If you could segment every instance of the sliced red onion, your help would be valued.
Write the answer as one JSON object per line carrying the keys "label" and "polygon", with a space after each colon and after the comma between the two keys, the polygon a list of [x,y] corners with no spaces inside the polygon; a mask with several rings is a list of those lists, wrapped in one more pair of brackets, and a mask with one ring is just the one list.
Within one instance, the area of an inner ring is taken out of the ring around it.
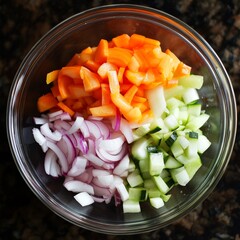
{"label": "sliced red onion", "polygon": [[108,139],[110,136],[110,131],[109,127],[106,123],[100,122],[102,121],[100,121],[94,120],[90,122],[93,122],[96,126],[97,124],[97,126],[101,133],[101,138],[104,139]]}
{"label": "sliced red onion", "polygon": [[55,152],[55,153],[58,157],[59,163],[61,167],[61,170],[63,174],[68,172],[68,168],[69,168],[67,160],[65,156],[58,146],[56,144],[49,141],[47,141],[47,146]]}
{"label": "sliced red onion", "polygon": [[66,145],[67,151],[66,157],[67,157],[68,164],[71,165],[76,155],[76,152],[72,142],[71,142],[70,138],[66,135],[65,134],[62,138]]}
{"label": "sliced red onion", "polygon": [[125,172],[128,170],[130,159],[129,160],[129,156],[127,153],[119,162],[113,171],[113,174],[120,176]]}
{"label": "sliced red onion", "polygon": [[78,180],[71,180],[69,181],[65,183],[64,182],[64,186],[68,191],[77,192],[86,192],[93,195],[94,194],[94,190],[92,186],[91,185],[84,182],[82,182]]}
{"label": "sliced red onion", "polygon": [[114,121],[114,128],[113,126],[114,131],[119,131],[120,130],[121,120],[121,115],[119,110],[117,108],[116,115]]}
{"label": "sliced red onion", "polygon": [[90,136],[94,138],[95,139],[97,139],[101,137],[102,135],[101,131],[98,125],[97,126],[94,122],[87,120],[85,120],[85,122],[89,130]]}
{"label": "sliced red onion", "polygon": [[51,172],[51,168],[54,167],[52,163],[55,162],[57,163],[57,155],[50,149],[49,148],[45,155],[44,163],[44,167],[45,171],[48,175],[52,175],[50,174]]}
{"label": "sliced red onion", "polygon": [[93,177],[99,177],[97,176],[101,177],[99,176],[105,176],[110,174],[109,171],[101,169],[93,169],[92,172]]}
{"label": "sliced red onion", "polygon": [[59,141],[61,139],[62,135],[58,130],[56,130],[52,132],[50,128],[49,129],[49,125],[50,124],[47,123],[43,124],[40,128],[41,132],[44,136],[49,138],[50,139],[54,141]]}
{"label": "sliced red onion", "polygon": [[60,120],[59,119],[53,122],[55,123],[53,125],[55,129],[60,131],[64,131],[64,132],[69,130],[71,128],[71,124],[69,122]]}
{"label": "sliced red onion", "polygon": [[112,181],[113,183],[114,178],[112,174],[107,174],[109,175],[105,175],[94,177],[92,181],[94,184],[100,187],[103,187],[110,188]]}
{"label": "sliced red onion", "polygon": [[74,160],[72,164],[71,169],[69,170],[67,174],[68,176],[72,176],[74,177],[79,175],[85,171],[87,164],[87,159],[83,157],[77,156]]}
{"label": "sliced red onion", "polygon": [[32,130],[33,136],[36,142],[41,146],[45,143],[46,143],[47,140],[46,139],[42,134],[40,130],[37,128],[33,128]]}
{"label": "sliced red onion", "polygon": [[95,165],[99,167],[101,167],[104,163],[104,161],[95,155],[91,153],[90,153],[83,155],[83,156]]}
{"label": "sliced red onion", "polygon": [[122,183],[121,183],[117,185],[116,188],[120,196],[122,201],[126,201],[129,197],[129,194],[124,184]]}
{"label": "sliced red onion", "polygon": [[49,122],[50,121],[46,118],[40,117],[34,117],[33,119],[35,124],[37,125],[41,125]]}
{"label": "sliced red onion", "polygon": [[120,127],[120,131],[122,132],[126,139],[129,144],[133,142],[134,138],[133,137],[132,129],[130,127],[128,123],[125,119],[122,118],[121,121]]}
{"label": "sliced red onion", "polygon": [[86,123],[86,121],[82,121],[84,122],[79,126],[80,130],[83,135],[84,138],[89,138],[90,136],[90,132],[88,127]]}
{"label": "sliced red onion", "polygon": [[76,116],[76,118],[70,129],[68,131],[69,135],[70,134],[77,132],[80,128],[84,120],[83,117],[78,116],[77,118]]}
{"label": "sliced red onion", "polygon": [[91,168],[86,169],[83,173],[82,173],[74,178],[77,180],[79,180],[86,183],[90,184],[92,181],[93,177],[91,172]]}
{"label": "sliced red onion", "polygon": [[90,196],[88,192],[81,192],[77,194],[74,197],[79,204],[84,207],[85,206],[86,206],[90,205],[94,203],[94,199],[91,195]]}

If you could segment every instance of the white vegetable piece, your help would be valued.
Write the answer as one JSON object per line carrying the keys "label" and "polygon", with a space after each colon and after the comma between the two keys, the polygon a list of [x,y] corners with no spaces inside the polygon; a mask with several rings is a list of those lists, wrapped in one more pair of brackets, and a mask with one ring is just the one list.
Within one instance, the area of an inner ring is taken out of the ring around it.
{"label": "white vegetable piece", "polygon": [[86,192],[81,192],[77,194],[74,197],[79,204],[80,202],[81,206],[85,207],[84,206],[90,205],[94,203],[94,200],[92,196]]}

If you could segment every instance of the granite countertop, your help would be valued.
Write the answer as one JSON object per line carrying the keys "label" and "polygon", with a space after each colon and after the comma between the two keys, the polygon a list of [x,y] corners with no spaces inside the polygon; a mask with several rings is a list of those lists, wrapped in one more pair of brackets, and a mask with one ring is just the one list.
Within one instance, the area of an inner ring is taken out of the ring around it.
{"label": "granite countertop", "polygon": [[1,126],[0,151],[1,155],[0,166],[0,240],[21,239],[27,240],[48,239],[106,239],[111,240],[116,239],[154,239],[169,240],[192,239],[204,239],[215,240],[219,239],[234,240],[240,240],[240,163],[238,155],[240,154],[240,133],[238,133],[227,170],[215,189],[205,201],[189,214],[177,222],[169,226],[150,233],[130,236],[113,236],[100,234],[77,227],[59,217],[52,212],[33,194],[19,174],[10,152],[7,140],[5,123],[7,98],[11,83],[18,68],[25,55],[37,40],[52,27],[71,15],[94,6],[113,3],[136,3],[160,9],[184,21],[200,33],[211,45],[222,61],[230,77],[235,91],[238,110],[240,105],[240,0],[200,0],[142,0],[134,1],[90,0],[68,1],[46,0],[10,0],[1,2],[0,9],[0,92],[1,99],[0,104],[0,120]]}

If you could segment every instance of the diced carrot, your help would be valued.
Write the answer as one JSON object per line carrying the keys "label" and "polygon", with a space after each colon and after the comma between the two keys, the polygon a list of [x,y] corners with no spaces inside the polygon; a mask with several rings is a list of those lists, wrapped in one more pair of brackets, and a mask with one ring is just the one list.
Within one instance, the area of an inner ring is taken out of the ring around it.
{"label": "diced carrot", "polygon": [[162,58],[161,56],[160,62],[158,66],[158,68],[163,77],[164,80],[168,80],[172,78],[173,76],[173,66],[174,66],[172,58],[167,54],[166,53],[162,53]]}
{"label": "diced carrot", "polygon": [[135,107],[133,108],[128,111],[123,113],[124,117],[130,122],[134,122],[139,123],[137,122],[141,121],[142,115],[141,110],[137,107]]}
{"label": "diced carrot", "polygon": [[60,94],[62,98],[63,99],[67,99],[65,98],[69,97],[69,93],[68,86],[73,83],[73,82],[72,78],[69,77],[62,74],[59,74],[58,79],[58,86]]}
{"label": "diced carrot", "polygon": [[71,66],[78,65],[78,64],[80,61],[80,54],[76,53],[77,54],[74,54],[72,58],[70,60],[66,65],[67,66]]}
{"label": "diced carrot", "polygon": [[140,86],[142,82],[145,77],[145,73],[143,72],[135,72],[128,70],[126,70],[125,73],[126,78],[132,83],[137,86]]}
{"label": "diced carrot", "polygon": [[143,103],[147,101],[147,98],[143,97],[142,97],[135,95],[132,100],[135,102]]}
{"label": "diced carrot", "polygon": [[124,94],[131,88],[132,84],[128,83],[122,83],[124,84],[120,84],[120,90],[121,94]]}
{"label": "diced carrot", "polygon": [[81,66],[80,71],[80,75],[83,80],[83,82],[84,88],[86,92],[90,92],[92,91],[100,88],[100,76],[95,73],[90,71],[88,68]]}
{"label": "diced carrot", "polygon": [[185,76],[190,75],[191,71],[191,67],[187,65],[182,62],[180,62],[177,67],[174,73],[174,78],[179,78]]}
{"label": "diced carrot", "polygon": [[77,65],[81,65],[88,61],[89,60],[93,60],[95,51],[94,50],[92,47],[88,47],[83,50],[81,52],[78,57],[77,59],[76,57],[76,63]]}
{"label": "diced carrot", "polygon": [[144,44],[148,44],[153,45],[157,47],[161,46],[160,45],[160,41],[156,40],[157,39],[147,38],[147,36],[144,40]]}
{"label": "diced carrot", "polygon": [[155,72],[154,70],[150,68],[151,69],[148,69],[142,82],[142,84],[147,84],[147,85],[152,83],[156,81]]}
{"label": "diced carrot", "polygon": [[48,93],[39,97],[37,103],[38,111],[41,112],[41,113],[51,109],[52,108],[56,106],[58,102],[55,97],[54,97],[52,93]]}
{"label": "diced carrot", "polygon": [[118,78],[119,83],[123,83],[123,77],[125,70],[125,68],[124,67],[120,67],[118,70],[117,76]]}
{"label": "diced carrot", "polygon": [[114,70],[116,71],[119,69],[113,64],[108,62],[104,62],[106,63],[101,64],[98,69],[97,72],[102,79],[107,79],[108,75],[108,71]]}
{"label": "diced carrot", "polygon": [[109,105],[104,105],[96,107],[93,107],[89,108],[90,112],[91,112],[92,116],[99,117],[112,117],[116,115],[116,108],[114,104],[107,104]]}
{"label": "diced carrot", "polygon": [[107,105],[111,103],[110,90],[109,85],[107,84],[101,84],[101,93],[102,97],[101,99],[102,105]]}
{"label": "diced carrot", "polygon": [[84,63],[82,64],[89,69],[94,72],[98,72],[97,71],[99,67],[101,65],[93,60],[90,59],[88,60]]}
{"label": "diced carrot", "polygon": [[127,49],[116,47],[112,47],[114,48],[109,48],[108,52],[108,56],[107,61],[111,63],[116,65],[118,67],[126,67],[131,59],[132,55],[132,51],[131,51]]}
{"label": "diced carrot", "polygon": [[59,90],[58,85],[55,85],[51,87],[51,91],[54,97],[57,98],[60,94]]}
{"label": "diced carrot", "polygon": [[180,62],[180,61],[176,55],[169,49],[168,49],[164,52],[167,54],[172,58],[173,62],[173,70],[174,72],[177,68]]}
{"label": "diced carrot", "polygon": [[134,97],[138,90],[138,87],[135,85],[131,85],[133,86],[129,89],[128,90],[124,95],[124,98],[131,104],[132,101]]}
{"label": "diced carrot", "polygon": [[101,39],[97,47],[95,54],[95,59],[94,57],[95,62],[99,63],[100,64],[104,63],[104,61],[105,63],[108,57],[108,41],[104,39]]}
{"label": "diced carrot", "polygon": [[149,66],[148,61],[146,58],[144,51],[141,49],[136,49],[134,52],[134,56],[139,64],[139,71],[145,71],[147,70]]}
{"label": "diced carrot", "polygon": [[119,93],[120,93],[120,88],[118,79],[117,74],[118,73],[114,70],[110,70],[112,71],[108,71],[108,78],[110,91],[112,94]]}
{"label": "diced carrot", "polygon": [[46,79],[46,83],[49,84],[54,81],[57,80],[59,72],[59,70],[54,70],[48,73],[47,74]]}
{"label": "diced carrot", "polygon": [[69,94],[69,98],[74,99],[82,98],[87,96],[91,96],[92,95],[88,92],[86,92],[84,86],[80,84],[71,84],[68,86]]}
{"label": "diced carrot", "polygon": [[141,112],[143,112],[147,110],[148,108],[149,110],[149,105],[145,102],[137,102],[133,101],[132,104],[133,107],[135,107],[139,108]]}
{"label": "diced carrot", "polygon": [[128,66],[127,66],[130,71],[137,72],[139,71],[140,65],[136,57],[134,56],[132,56],[130,62],[128,64]]}
{"label": "diced carrot", "polygon": [[117,106],[121,113],[122,112],[127,112],[131,110],[132,108],[132,107],[127,101],[122,94],[118,93],[111,93],[111,98],[112,102],[116,105],[114,106]]}
{"label": "diced carrot", "polygon": [[138,34],[132,34],[130,37],[129,43],[129,47],[132,49],[141,47],[144,44],[145,40],[146,37],[142,35]]}
{"label": "diced carrot", "polygon": [[124,34],[120,35],[116,37],[113,38],[112,41],[115,45],[117,47],[125,48],[129,48],[129,44],[130,36],[127,34]]}
{"label": "diced carrot", "polygon": [[138,123],[145,123],[143,122],[149,121],[149,119],[153,118],[153,113],[151,109],[149,109],[147,110],[142,113],[142,117],[140,122]]}
{"label": "diced carrot", "polygon": [[63,67],[60,71],[61,74],[67,76],[71,78],[80,78],[80,66],[65,66],[67,67]]}
{"label": "diced carrot", "polygon": [[60,108],[65,112],[69,113],[70,116],[72,116],[76,113],[71,109],[67,106],[67,105],[62,102],[58,102],[57,104],[59,108]]}

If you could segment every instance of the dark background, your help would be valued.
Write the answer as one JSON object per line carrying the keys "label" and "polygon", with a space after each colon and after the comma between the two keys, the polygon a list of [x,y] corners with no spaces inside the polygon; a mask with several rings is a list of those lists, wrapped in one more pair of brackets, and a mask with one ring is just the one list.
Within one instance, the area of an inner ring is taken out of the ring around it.
{"label": "dark background", "polygon": [[0,0],[0,7],[0,125],[1,129],[0,142],[0,240],[21,239],[31,240],[46,239],[72,239],[76,240],[91,239],[117,240],[122,239],[159,239],[164,240],[195,239],[216,240],[221,239],[232,240],[240,240],[240,187],[239,134],[238,134],[227,170],[212,194],[192,212],[174,224],[154,232],[131,236],[112,236],[95,233],[75,226],[63,220],[52,212],[36,198],[21,177],[12,158],[8,145],[6,133],[6,107],[9,90],[15,74],[24,57],[37,40],[58,23],[74,14],[89,8],[101,5],[115,3],[131,3],[148,6],[162,10],[182,20],[199,32],[214,49],[222,61],[231,79],[236,96],[239,112],[240,96],[240,0],[234,0],[159,0],[118,1],[104,0],[100,1],[80,0],[61,1],[57,0]]}

